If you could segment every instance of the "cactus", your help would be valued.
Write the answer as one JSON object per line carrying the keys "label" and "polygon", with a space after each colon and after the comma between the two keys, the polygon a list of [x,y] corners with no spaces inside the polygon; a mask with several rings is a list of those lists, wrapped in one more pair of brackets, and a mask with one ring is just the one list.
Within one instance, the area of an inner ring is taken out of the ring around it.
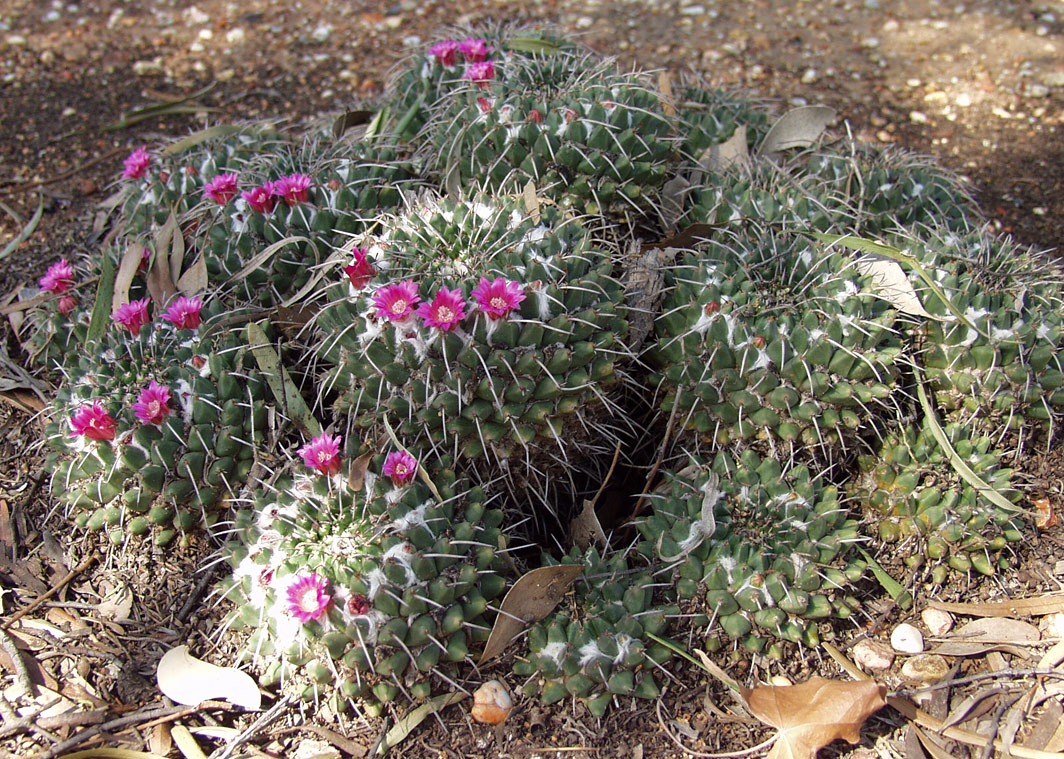
{"label": "cactus", "polygon": [[[399,217],[383,220],[381,235],[365,255],[366,281],[347,279],[330,287],[316,323],[321,332],[319,356],[332,366],[319,384],[334,410],[348,419],[349,435],[375,437],[388,417],[405,439],[459,454],[462,468],[486,472],[483,462],[504,464],[515,489],[529,488],[546,504],[552,480],[565,481],[594,454],[613,449],[616,403],[613,390],[627,354],[623,341],[627,333],[622,287],[612,276],[614,257],[596,244],[578,221],[564,218],[555,208],[543,208],[538,222],[513,200],[442,201],[422,200]],[[431,319],[433,300],[452,296],[452,319],[443,323]],[[389,312],[385,300],[405,286],[402,313]]]}
{"label": "cactus", "polygon": [[660,388],[661,409],[675,415],[679,427],[689,431],[694,445],[716,446],[761,441],[765,450],[787,452],[799,447],[828,461],[852,446],[885,413],[894,413],[889,404],[898,373],[896,362],[902,350],[901,337],[894,331],[895,313],[888,304],[872,296],[847,252],[825,254],[817,244],[799,236],[756,228],[728,242],[709,241],[702,249],[687,252],[665,278],[672,287],[665,296],[656,326],[657,341],[645,356],[655,371],[650,380]]}
{"label": "cactus", "polygon": [[749,448],[737,457],[719,452],[711,461],[694,456],[683,469],[667,471],[650,499],[652,511],[637,524],[642,537],[638,551],[654,566],[668,567],[667,584],[675,586],[677,601],[694,628],[720,631],[716,637],[737,640],[750,650],[760,651],[776,639],[818,645],[816,621],[832,616],[849,617],[860,607],[848,587],[863,575],[865,563],[853,556],[853,545],[858,539],[858,525],[841,502],[837,488],[816,477],[803,464],[784,469],[776,458],[759,456]]}
{"label": "cactus", "polygon": [[236,534],[226,553],[235,571],[226,595],[238,605],[230,623],[253,628],[246,647],[249,654],[278,660],[266,675],[266,683],[282,679],[311,699],[321,690],[363,700],[374,714],[399,696],[418,701],[430,695],[433,675],[447,679],[446,669],[467,660],[473,643],[486,639],[491,627],[485,615],[488,604],[504,590],[506,537],[499,530],[503,518],[483,490],[455,477],[442,460],[428,470],[439,497],[424,482],[384,476],[386,457],[375,456],[360,487],[353,487],[345,477],[284,476],[257,494],[252,507],[237,513]]}
{"label": "cactus", "polygon": [[[96,350],[67,367],[67,379],[53,403],[45,434],[52,451],[48,458],[53,492],[75,513],[78,525],[107,530],[113,542],[122,543],[128,535],[154,534],[155,541],[162,545],[197,524],[213,525],[220,517],[225,502],[246,482],[258,450],[267,440],[267,386],[238,335],[221,331],[212,334],[165,324],[143,326],[135,336],[112,328]],[[106,414],[112,428],[96,435],[91,428],[80,434],[77,420],[95,408]],[[153,401],[157,404],[154,411],[136,405]],[[144,395],[153,382],[157,390]]]}
{"label": "cactus", "polygon": [[[938,444],[926,420],[922,425],[908,425],[887,437],[877,454],[863,456],[860,461],[862,474],[850,481],[849,491],[872,516],[875,535],[883,542],[914,541],[919,551],[910,554],[909,563],[934,562],[931,572],[933,582],[940,584],[945,581],[947,568],[963,572],[974,570],[983,574],[993,574],[997,566],[1008,567],[1008,557],[1001,554],[1007,545],[1023,539],[1023,521],[1020,507],[995,503],[977,485],[962,478],[954,469],[948,452]],[[951,423],[943,430],[956,454],[972,471],[1009,503],[1015,503],[1021,494],[1012,485],[1013,470],[1001,466],[1003,453],[995,449],[990,437],[970,435],[964,425]]]}

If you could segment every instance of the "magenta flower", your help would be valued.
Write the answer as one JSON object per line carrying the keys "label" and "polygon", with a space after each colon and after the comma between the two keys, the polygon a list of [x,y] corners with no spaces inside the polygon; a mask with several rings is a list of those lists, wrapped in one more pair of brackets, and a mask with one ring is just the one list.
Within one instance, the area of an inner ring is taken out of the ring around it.
{"label": "magenta flower", "polygon": [[456,53],[460,46],[458,42],[453,40],[445,40],[435,44],[429,48],[429,54],[435,56],[441,65],[448,67],[453,67],[456,62]]}
{"label": "magenta flower", "polygon": [[200,325],[202,302],[197,298],[188,298],[182,295],[173,303],[163,315],[164,319],[170,322],[179,329],[195,329]]}
{"label": "magenta flower", "polygon": [[206,185],[203,192],[203,196],[211,199],[220,205],[225,205],[236,196],[238,175],[235,173],[227,173],[218,175],[211,179]]}
{"label": "magenta flower", "polygon": [[306,202],[309,197],[308,191],[313,183],[309,176],[301,174],[293,174],[281,178],[272,183],[273,194],[284,199],[287,205],[292,206],[299,202]]}
{"label": "magenta flower", "polygon": [[148,307],[151,299],[144,299],[130,302],[119,307],[112,315],[112,320],[129,330],[131,334],[135,336],[139,334],[141,327],[149,322]]}
{"label": "magenta flower", "polygon": [[410,315],[420,300],[417,290],[417,286],[410,280],[406,280],[382,287],[375,294],[373,304],[377,309],[377,318],[386,318],[392,321],[402,321]]}
{"label": "magenta flower", "polygon": [[58,310],[61,315],[66,315],[73,311],[77,304],[77,300],[71,296],[64,296],[58,300]]}
{"label": "magenta flower", "polygon": [[72,429],[70,436],[80,435],[92,440],[105,441],[113,440],[116,432],[116,422],[108,413],[99,400],[94,400],[91,405],[81,407],[70,417],[70,425]]}
{"label": "magenta flower", "polygon": [[404,451],[394,451],[389,453],[382,468],[382,474],[391,477],[394,486],[400,486],[411,480],[417,472],[418,466],[417,460],[411,455]]}
{"label": "magenta flower", "polygon": [[525,299],[524,288],[518,283],[497,276],[490,284],[486,277],[481,277],[477,287],[472,291],[471,296],[480,310],[486,313],[493,319],[499,319],[503,318]]}
{"label": "magenta flower", "polygon": [[48,291],[56,293],[62,293],[69,289],[72,285],[74,275],[74,271],[70,264],[64,259],[59,259],[61,260],[51,265],[44,276],[39,281],[39,285],[42,291]]}
{"label": "magenta flower", "polygon": [[375,275],[376,272],[372,264],[367,260],[365,248],[354,247],[353,252],[353,261],[351,265],[344,267],[344,271],[347,275],[353,287],[357,290],[363,289]]}
{"label": "magenta flower", "polygon": [[476,83],[482,87],[486,86],[494,77],[494,65],[492,61],[481,61],[470,65],[466,70],[462,76],[463,79],[468,79]]}
{"label": "magenta flower", "polygon": [[136,403],[132,404],[132,410],[139,421],[146,424],[160,425],[172,411],[168,405],[171,396],[169,388],[152,380],[147,387],[141,390]]}
{"label": "magenta flower", "polygon": [[146,173],[150,162],[150,157],[145,146],[141,146],[136,149],[128,156],[123,161],[124,169],[123,174],[123,178],[132,179],[143,177]]}
{"label": "magenta flower", "polygon": [[269,214],[273,209],[276,201],[276,197],[274,193],[274,183],[267,182],[263,185],[241,193],[242,197],[253,210],[262,214]]}
{"label": "magenta flower", "polygon": [[468,38],[457,45],[458,51],[464,55],[467,62],[472,63],[477,63],[486,61],[488,55],[493,48],[487,46],[485,40],[480,38]]}
{"label": "magenta flower", "polygon": [[437,292],[433,301],[422,304],[417,311],[418,315],[422,317],[429,326],[435,327],[443,331],[451,331],[465,316],[465,302],[460,289],[450,290],[441,287]]}
{"label": "magenta flower", "polygon": [[331,476],[336,474],[340,471],[341,465],[339,454],[339,448],[341,440],[340,436],[331,436],[323,434],[314,438],[300,449],[299,453],[308,467],[316,469],[322,474]]}
{"label": "magenta flower", "polygon": [[315,572],[307,576],[301,576],[290,585],[287,591],[287,597],[290,613],[303,624],[323,617],[327,612],[331,604],[331,598],[328,594],[329,583],[328,579],[319,575]]}

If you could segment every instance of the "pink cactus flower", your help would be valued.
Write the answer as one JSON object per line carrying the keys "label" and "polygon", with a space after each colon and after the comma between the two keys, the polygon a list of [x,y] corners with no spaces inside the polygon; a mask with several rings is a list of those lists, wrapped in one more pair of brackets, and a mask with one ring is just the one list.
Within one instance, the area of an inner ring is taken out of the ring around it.
{"label": "pink cactus flower", "polygon": [[493,319],[502,319],[525,299],[524,288],[518,283],[499,277],[490,282],[485,277],[481,277],[477,287],[472,291],[471,296],[480,310],[487,314]]}
{"label": "pink cactus flower", "polygon": [[477,63],[486,61],[488,55],[493,48],[488,46],[483,38],[468,38],[458,44],[457,49],[465,56],[465,60],[470,63]]}
{"label": "pink cactus flower", "polygon": [[212,200],[221,205],[225,205],[236,196],[238,176],[236,173],[224,173],[216,176],[209,181],[204,188],[203,192],[203,196]]}
{"label": "pink cactus flower", "polygon": [[137,419],[145,424],[161,425],[172,411],[168,405],[171,396],[169,388],[152,380],[147,387],[141,390],[138,397],[138,401],[132,405],[132,409]]}
{"label": "pink cactus flower", "polygon": [[456,54],[460,45],[457,41],[451,40],[445,40],[435,44],[429,48],[429,54],[436,57],[440,64],[446,67],[453,67],[456,62]]}
{"label": "pink cactus flower", "polygon": [[416,473],[418,468],[418,462],[413,456],[404,451],[394,451],[389,453],[382,468],[382,474],[391,478],[394,485],[398,487],[410,481]]}
{"label": "pink cactus flower", "polygon": [[491,61],[483,61],[471,64],[466,70],[461,78],[471,80],[481,87],[485,87],[494,78],[494,63]]}
{"label": "pink cactus flower", "polygon": [[299,453],[308,467],[318,470],[322,474],[330,476],[337,474],[342,466],[339,455],[341,437],[324,434],[314,438],[300,449]]}
{"label": "pink cactus flower", "polygon": [[182,295],[173,303],[163,315],[164,319],[170,322],[179,329],[197,329],[201,322],[201,316],[202,302],[197,298],[188,298]]}
{"label": "pink cactus flower", "polygon": [[128,156],[123,161],[124,169],[123,174],[123,178],[134,179],[143,177],[146,173],[151,160],[145,145],[136,149]]}
{"label": "pink cactus flower", "polygon": [[130,302],[119,307],[112,315],[112,321],[128,329],[131,334],[135,336],[139,334],[141,327],[149,322],[148,307],[151,300],[147,298]]}
{"label": "pink cactus flower", "polygon": [[116,422],[104,408],[100,400],[94,400],[91,405],[82,406],[70,417],[70,425],[72,429],[71,437],[80,435],[90,440],[109,441],[114,439],[116,431]]}
{"label": "pink cactus flower", "polygon": [[77,304],[77,300],[71,296],[64,296],[58,300],[58,310],[61,315],[67,315],[72,311],[73,311]]}
{"label": "pink cactus flower", "polygon": [[353,252],[353,261],[351,265],[344,267],[344,271],[347,275],[353,287],[357,290],[363,289],[375,275],[376,271],[371,263],[367,260],[365,248],[354,247]]}
{"label": "pink cactus flower", "polygon": [[293,174],[281,178],[272,183],[273,196],[282,197],[288,206],[293,206],[300,202],[306,202],[309,198],[309,189],[314,183],[309,176],[301,174]]}
{"label": "pink cactus flower", "polygon": [[48,291],[56,293],[62,293],[68,290],[72,285],[74,274],[73,269],[66,259],[59,259],[61,260],[51,265],[44,276],[39,281],[39,285],[42,291]]}
{"label": "pink cactus flower", "polygon": [[273,210],[276,200],[276,196],[274,193],[274,182],[267,182],[263,185],[241,193],[242,197],[249,206],[255,211],[262,214],[268,214]]}
{"label": "pink cactus flower", "polygon": [[465,303],[462,292],[458,289],[452,290],[445,288],[439,288],[432,302],[426,302],[419,307],[417,314],[423,318],[428,326],[434,327],[443,331],[451,331],[465,316]]}
{"label": "pink cactus flower", "polygon": [[406,280],[382,287],[374,294],[373,305],[377,308],[377,318],[386,318],[392,322],[402,321],[409,317],[420,300],[417,290],[417,286],[410,280]]}
{"label": "pink cactus flower", "polygon": [[289,612],[303,624],[322,618],[326,614],[331,605],[332,600],[328,593],[329,583],[328,579],[315,573],[298,577],[289,587],[287,591],[287,599],[289,603]]}

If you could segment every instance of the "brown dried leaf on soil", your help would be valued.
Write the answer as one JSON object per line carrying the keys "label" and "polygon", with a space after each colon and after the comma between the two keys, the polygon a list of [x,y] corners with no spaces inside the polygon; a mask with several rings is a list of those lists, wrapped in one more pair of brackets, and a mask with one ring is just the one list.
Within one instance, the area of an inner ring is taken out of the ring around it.
{"label": "brown dried leaf on soil", "polygon": [[585,570],[582,564],[543,567],[529,571],[515,582],[504,598],[479,662],[484,663],[503,653],[510,642],[527,625],[544,618],[554,609],[575,579]]}
{"label": "brown dried leaf on soil", "polygon": [[752,690],[741,688],[742,696],[751,713],[761,721],[779,730],[778,738],[766,759],[814,759],[818,750],[840,737],[854,744],[859,740],[861,727],[866,719],[885,705],[886,688],[871,680],[844,682],[815,677],[802,684],[789,686],[761,686]]}

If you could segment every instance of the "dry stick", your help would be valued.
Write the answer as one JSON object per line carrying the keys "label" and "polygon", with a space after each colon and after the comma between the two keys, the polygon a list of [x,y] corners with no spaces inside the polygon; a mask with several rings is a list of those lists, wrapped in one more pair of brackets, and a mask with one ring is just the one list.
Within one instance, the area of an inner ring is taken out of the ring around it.
{"label": "dry stick", "polygon": [[56,176],[49,179],[20,183],[8,181],[14,187],[0,188],[0,194],[12,194],[59,182],[69,178],[101,162],[109,159],[125,151],[127,148],[119,147],[103,155],[99,156]]}
{"label": "dry stick", "polygon": [[994,672],[985,672],[962,678],[958,678],[918,688],[893,691],[888,692],[888,697],[907,697],[913,695],[972,683],[990,679],[1009,678],[1044,677],[1053,677],[1064,680],[1064,672],[1055,669],[1041,668],[1032,668],[1030,669],[1005,669]]}
{"label": "dry stick", "polygon": [[87,568],[96,560],[96,556],[93,554],[84,559],[78,566],[71,570],[55,585],[45,593],[39,597],[26,607],[17,612],[0,626],[0,630],[7,630],[18,620],[35,609],[54,596],[76,576]]}
{"label": "dry stick", "polygon": [[292,701],[291,696],[285,696],[265,712],[240,734],[209,755],[208,759],[226,759],[241,745],[251,739],[279,716]]}
{"label": "dry stick", "polygon": [[345,753],[354,756],[364,755],[366,747],[349,739],[326,727],[312,724],[303,724],[287,727],[276,730],[270,732],[270,736],[278,736],[303,731],[308,731],[327,741],[331,744]]}
{"label": "dry stick", "polygon": [[33,709],[23,716],[19,716],[12,711],[6,701],[2,701],[3,705],[0,711],[9,711],[14,718],[8,718],[5,714],[5,721],[0,727],[0,738],[4,738],[22,731],[35,731],[39,729],[35,721],[39,715],[61,702],[63,698],[57,698]]}
{"label": "dry stick", "polygon": [[15,672],[17,684],[20,686],[20,696],[33,692],[33,684],[23,659],[15,643],[5,629],[0,629],[0,645],[8,655],[12,662]]}
{"label": "dry stick", "polygon": [[644,488],[644,493],[636,505],[630,518],[633,519],[638,516],[649,501],[648,493],[651,485],[663,461],[673,429],[676,413],[678,409],[682,388],[678,388],[674,401],[672,410],[669,417],[664,437],[656,460],[648,475]]}
{"label": "dry stick", "polygon": [[75,735],[69,739],[57,744],[48,750],[32,757],[29,759],[52,759],[83,743],[100,734],[140,723],[145,720],[155,720],[167,717],[175,719],[185,714],[200,710],[205,704],[201,704],[191,709],[183,705],[161,707],[150,710],[144,710],[94,726]]}

